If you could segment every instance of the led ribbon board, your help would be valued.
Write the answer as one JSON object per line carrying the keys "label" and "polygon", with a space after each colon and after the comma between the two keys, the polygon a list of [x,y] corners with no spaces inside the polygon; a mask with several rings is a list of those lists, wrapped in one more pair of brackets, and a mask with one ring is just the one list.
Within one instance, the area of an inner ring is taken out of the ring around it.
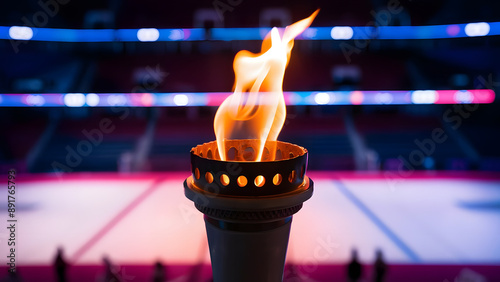
{"label": "led ribbon board", "polygon": [[[213,40],[220,41],[247,40],[262,40],[271,29],[267,28],[211,28],[209,34],[202,28],[170,29],[144,28],[136,29],[71,29],[43,28],[23,26],[0,26],[0,39],[9,40],[67,42],[156,42]],[[315,27],[308,28],[295,39],[302,40],[366,40],[370,39],[389,40],[462,38],[500,35],[500,22],[478,22],[469,23],[442,25],[416,26],[351,26]]]}
{"label": "led ribbon board", "polygon": [[[0,107],[153,107],[206,106],[219,106],[222,101],[232,93],[228,92],[185,92],[183,93],[89,93],[25,94],[0,94]],[[402,91],[284,91],[286,105],[395,105],[418,104],[489,104],[495,100],[495,91],[488,89],[474,89],[470,90],[424,90]]]}

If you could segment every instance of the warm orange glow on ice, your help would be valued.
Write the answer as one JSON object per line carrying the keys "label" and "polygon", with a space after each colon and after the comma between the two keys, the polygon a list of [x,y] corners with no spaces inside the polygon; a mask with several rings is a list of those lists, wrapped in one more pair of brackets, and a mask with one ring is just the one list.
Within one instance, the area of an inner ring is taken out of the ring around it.
{"label": "warm orange glow on ice", "polygon": [[[312,22],[319,11],[318,9],[310,16],[287,27],[281,37],[277,28],[273,28],[263,41],[260,53],[256,54],[243,50],[236,54],[233,65],[235,77],[234,93],[224,100],[217,111],[214,121],[214,127],[221,160],[227,160],[225,141],[237,139],[254,139],[259,140],[252,157],[252,161],[261,161],[264,148],[267,141],[276,141],[286,119],[286,110],[282,87],[284,75],[294,43],[294,38],[303,32]],[[273,151],[272,145],[268,144],[267,148]],[[271,156],[276,155],[271,151]]]}

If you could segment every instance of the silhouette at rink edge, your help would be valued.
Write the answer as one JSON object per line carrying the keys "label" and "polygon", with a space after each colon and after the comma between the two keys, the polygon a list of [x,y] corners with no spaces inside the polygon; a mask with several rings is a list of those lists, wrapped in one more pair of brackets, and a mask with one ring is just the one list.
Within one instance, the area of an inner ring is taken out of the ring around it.
{"label": "silhouette at rink edge", "polygon": [[[357,249],[353,248],[351,251],[351,259],[347,265],[347,270],[346,268],[347,276],[347,282],[356,282],[369,281],[362,278],[363,274],[363,266],[359,261]],[[375,253],[375,260],[373,264],[372,281],[376,282],[380,282],[385,281],[386,276],[388,268],[387,264],[384,260],[383,253],[381,249],[377,249]]]}
{"label": "silhouette at rink edge", "polygon": [[154,266],[152,280],[152,282],[163,282],[167,281],[167,278],[165,266],[159,261],[157,261]]}
{"label": "silhouette at rink edge", "polygon": [[62,247],[58,247],[55,258],[53,264],[56,276],[56,281],[61,282],[66,282],[68,281],[67,276],[67,271],[68,265],[65,259],[64,258],[64,251]]}
{"label": "silhouette at rink edge", "polygon": [[118,271],[119,267],[114,266],[110,259],[106,256],[107,255],[103,256],[102,260],[104,267],[104,272],[97,281],[102,282],[123,282],[123,280]]}
{"label": "silhouette at rink edge", "polygon": [[382,250],[378,249],[376,251],[376,257],[373,268],[374,270],[374,281],[377,282],[382,282],[386,276],[388,267],[383,258],[383,255]]}
{"label": "silhouette at rink edge", "polygon": [[362,267],[358,259],[358,254],[356,249],[352,249],[351,252],[351,261],[348,263],[347,268],[347,281],[350,282],[355,282],[360,281],[360,279],[362,275]]}

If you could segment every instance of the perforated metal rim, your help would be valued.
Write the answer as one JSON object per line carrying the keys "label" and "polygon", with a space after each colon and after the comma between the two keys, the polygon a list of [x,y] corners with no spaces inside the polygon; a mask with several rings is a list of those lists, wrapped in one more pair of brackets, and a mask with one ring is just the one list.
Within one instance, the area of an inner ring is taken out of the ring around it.
{"label": "perforated metal rim", "polygon": [[254,197],[248,197],[221,195],[210,193],[200,189],[195,186],[193,180],[192,175],[184,181],[184,186],[185,196],[197,205],[208,207],[215,209],[239,211],[251,211],[274,210],[282,209],[298,205],[309,199],[313,193],[314,182],[306,176],[306,180],[304,184],[300,186],[295,190],[289,193],[266,196]]}
{"label": "perforated metal rim", "polygon": [[[244,196],[264,196],[288,193],[296,189],[304,183],[308,157],[307,150],[302,147],[289,143],[278,141],[275,142],[276,149],[281,155],[282,160],[256,162],[242,161],[224,161],[218,160],[217,143],[215,141],[199,145],[191,150],[191,163],[194,185],[199,188],[208,192],[221,195]],[[253,141],[251,140],[234,140],[229,145],[228,150],[235,148],[240,151]],[[195,177],[206,174],[214,176],[212,177]],[[272,181],[278,174],[281,181]],[[242,156],[237,155],[236,159],[242,159]]]}

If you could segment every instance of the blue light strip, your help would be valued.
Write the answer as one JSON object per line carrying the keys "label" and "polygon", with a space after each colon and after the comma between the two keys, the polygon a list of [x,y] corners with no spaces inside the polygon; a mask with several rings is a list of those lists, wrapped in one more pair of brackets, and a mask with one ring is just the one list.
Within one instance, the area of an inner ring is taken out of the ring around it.
{"label": "blue light strip", "polygon": [[[93,93],[24,94],[0,94],[0,107],[167,107],[190,106],[219,106],[225,98],[233,93],[227,92],[199,92],[197,93]],[[296,91],[292,92],[288,91],[283,93],[287,105],[395,105],[418,104],[483,104],[492,103],[495,99],[495,91],[488,89],[473,89],[471,90],[424,90],[402,91]]]}
{"label": "blue light strip", "polygon": [[[141,39],[139,35],[140,29],[68,29],[0,26],[0,39],[7,40],[22,40],[64,42],[138,42],[143,41],[154,42],[216,40],[222,41],[245,40],[262,40],[271,28],[213,28],[208,31],[202,28],[174,29],[158,29],[150,28],[144,30],[145,39]],[[500,22],[478,23],[420,26],[361,26],[311,27],[298,36],[297,40],[365,40],[370,39],[389,40],[458,38],[500,35]]]}

